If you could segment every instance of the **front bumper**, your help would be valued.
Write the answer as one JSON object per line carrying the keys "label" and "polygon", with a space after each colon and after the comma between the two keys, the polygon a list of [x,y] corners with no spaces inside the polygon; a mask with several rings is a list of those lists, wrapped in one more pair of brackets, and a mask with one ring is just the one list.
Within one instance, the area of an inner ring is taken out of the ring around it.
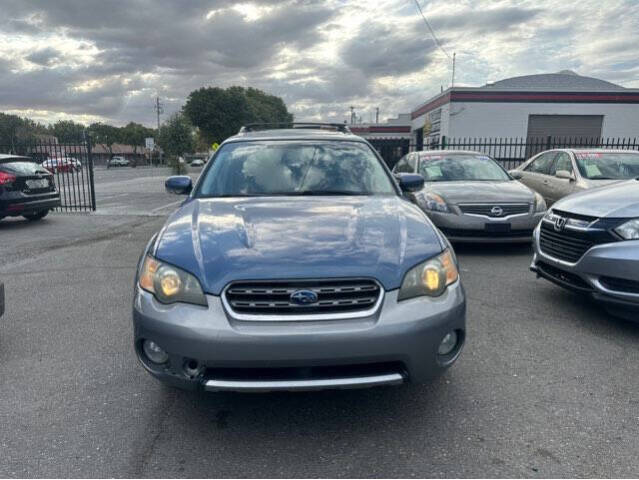
{"label": "front bumper", "polygon": [[[466,305],[463,287],[459,281],[438,298],[420,298],[397,302],[397,291],[386,292],[381,307],[370,317],[344,320],[296,321],[243,321],[235,319],[226,312],[220,297],[208,295],[209,308],[184,304],[162,305],[150,294],[136,287],[133,314],[135,350],[142,364],[150,373],[166,383],[189,389],[249,391],[280,390],[309,390],[331,388],[352,388],[401,383],[405,381],[425,382],[443,373],[459,356],[465,340],[465,317]],[[153,364],[144,354],[141,346],[144,339],[152,340],[169,353],[169,361],[164,365]],[[437,353],[441,341],[450,331],[457,331],[459,339],[456,348],[444,358]]]}
{"label": "front bumper", "polygon": [[534,254],[530,269],[538,275],[564,288],[591,296],[595,300],[604,303],[606,307],[618,313],[639,312],[639,241],[622,241],[597,245],[591,248],[575,263],[566,262],[555,258],[545,253],[540,249],[539,240],[539,227],[533,233]]}
{"label": "front bumper", "polygon": [[[522,214],[499,218],[458,213],[444,213],[427,211],[426,213],[433,222],[451,242],[458,243],[468,242],[485,243],[531,243],[533,230],[539,223],[545,214],[545,212]],[[500,225],[509,224],[509,228],[502,231],[497,231]],[[492,227],[496,231],[487,231]]]}

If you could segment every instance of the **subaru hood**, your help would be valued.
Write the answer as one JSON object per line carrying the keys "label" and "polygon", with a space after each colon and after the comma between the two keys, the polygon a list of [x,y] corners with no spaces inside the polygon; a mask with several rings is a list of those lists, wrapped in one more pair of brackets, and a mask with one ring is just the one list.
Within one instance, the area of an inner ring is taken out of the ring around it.
{"label": "subaru hood", "polygon": [[552,209],[588,216],[597,217],[622,218],[635,217],[639,217],[639,180],[632,180],[617,182],[612,185],[586,190],[566,197],[553,204]]}
{"label": "subaru hood", "polygon": [[425,191],[435,193],[439,195],[449,204],[470,203],[531,203],[534,201],[534,194],[528,187],[517,181],[455,181],[453,182],[431,182],[426,184]]}
{"label": "subaru hood", "polygon": [[405,272],[415,265],[441,252],[443,248],[437,232],[425,215],[418,207],[396,196],[269,197],[200,199],[190,200],[169,217],[156,242],[153,252],[156,258],[179,267],[196,275],[207,293],[219,295],[227,284],[235,280],[358,277],[371,277],[376,279],[388,290],[399,288]]}

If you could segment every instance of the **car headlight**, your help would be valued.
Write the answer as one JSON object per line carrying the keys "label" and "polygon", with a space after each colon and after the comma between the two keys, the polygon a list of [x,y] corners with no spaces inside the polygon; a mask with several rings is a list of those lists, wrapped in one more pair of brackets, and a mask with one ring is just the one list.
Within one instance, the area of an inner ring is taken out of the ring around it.
{"label": "car headlight", "polygon": [[535,213],[543,212],[547,210],[547,206],[545,201],[544,198],[538,193],[536,191],[534,196],[535,198]]}
{"label": "car headlight", "polygon": [[161,262],[150,256],[146,256],[140,272],[138,282],[141,288],[153,294],[157,300],[162,303],[169,304],[178,302],[189,303],[198,305],[207,306],[207,301],[199,282],[194,276],[176,267]]}
{"label": "car headlight", "polygon": [[418,204],[422,207],[427,210],[438,212],[447,213],[450,211],[444,199],[439,195],[431,192],[431,193],[422,194],[418,194],[417,197]]}
{"label": "car headlight", "polygon": [[458,272],[455,259],[450,249],[446,249],[441,254],[418,265],[407,272],[403,280],[398,296],[398,301],[412,298],[420,296],[430,296],[435,297],[443,294],[448,286],[457,281],[458,277]]}
{"label": "car headlight", "polygon": [[626,222],[614,229],[614,231],[624,239],[627,240],[635,240],[639,239],[639,219],[633,219]]}

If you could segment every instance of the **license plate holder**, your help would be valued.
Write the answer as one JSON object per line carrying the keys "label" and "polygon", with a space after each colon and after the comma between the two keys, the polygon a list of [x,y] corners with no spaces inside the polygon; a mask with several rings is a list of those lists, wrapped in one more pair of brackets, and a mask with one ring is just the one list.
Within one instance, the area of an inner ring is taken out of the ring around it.
{"label": "license plate holder", "polygon": [[501,222],[497,223],[485,223],[485,231],[491,233],[507,233],[511,231],[511,224],[507,222]]}
{"label": "license plate holder", "polygon": [[30,190],[35,190],[40,189],[49,188],[50,185],[48,180],[46,179],[28,179],[25,183],[27,188]]}

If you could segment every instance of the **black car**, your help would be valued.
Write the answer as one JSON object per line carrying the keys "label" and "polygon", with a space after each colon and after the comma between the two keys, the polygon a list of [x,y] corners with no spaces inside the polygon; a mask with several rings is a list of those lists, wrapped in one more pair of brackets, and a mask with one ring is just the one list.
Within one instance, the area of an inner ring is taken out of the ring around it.
{"label": "black car", "polygon": [[60,195],[55,186],[53,176],[50,172],[27,157],[12,155],[0,154],[0,219],[9,216],[22,216],[32,221],[39,220],[47,215],[50,210],[60,206]]}

